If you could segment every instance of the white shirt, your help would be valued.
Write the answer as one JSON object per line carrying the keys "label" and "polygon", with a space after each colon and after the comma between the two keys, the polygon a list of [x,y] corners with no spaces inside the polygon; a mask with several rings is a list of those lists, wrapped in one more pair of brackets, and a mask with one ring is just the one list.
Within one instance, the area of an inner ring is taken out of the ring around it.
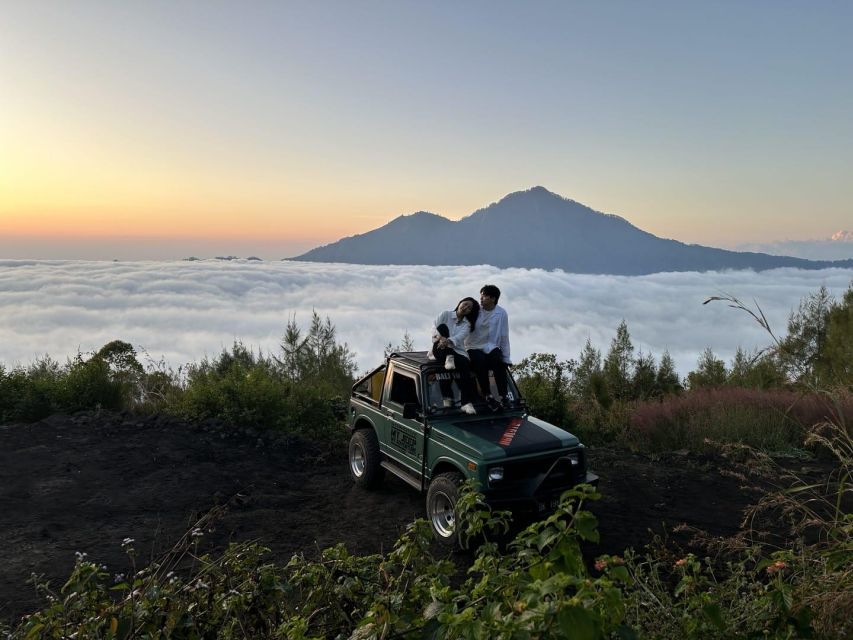
{"label": "white shirt", "polygon": [[[436,319],[435,324],[436,329],[440,324],[444,324],[448,327],[449,333],[449,340],[453,350],[457,353],[467,358],[468,356],[465,346],[465,342],[471,332],[470,328],[470,324],[467,318],[458,319],[455,310],[449,310],[441,313]],[[441,336],[434,327],[433,334],[433,341],[437,340]]]}
{"label": "white shirt", "polygon": [[511,364],[510,352],[508,315],[502,307],[497,305],[490,311],[481,308],[475,329],[470,334],[465,344],[467,349],[479,349],[488,354],[497,347],[501,349],[503,362]]}

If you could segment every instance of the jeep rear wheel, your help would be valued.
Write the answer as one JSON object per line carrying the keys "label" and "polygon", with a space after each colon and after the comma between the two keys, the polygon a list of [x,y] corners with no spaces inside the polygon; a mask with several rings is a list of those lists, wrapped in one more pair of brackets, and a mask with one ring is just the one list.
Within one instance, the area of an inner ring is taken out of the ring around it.
{"label": "jeep rear wheel", "polygon": [[459,537],[456,528],[456,517],[455,510],[458,497],[458,487],[462,480],[462,474],[455,472],[448,472],[437,475],[429,485],[426,501],[426,511],[434,536],[438,542],[444,545],[454,547],[458,546]]}
{"label": "jeep rear wheel", "polygon": [[381,466],[381,456],[377,437],[373,429],[361,429],[354,432],[350,439],[349,446],[349,465],[351,476],[357,485],[367,488],[374,488],[382,482],[384,475],[384,470]]}

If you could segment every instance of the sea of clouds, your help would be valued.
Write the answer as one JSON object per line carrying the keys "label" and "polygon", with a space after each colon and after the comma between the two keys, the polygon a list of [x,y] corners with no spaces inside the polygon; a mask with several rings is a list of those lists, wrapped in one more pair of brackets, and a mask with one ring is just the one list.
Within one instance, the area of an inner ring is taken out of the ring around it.
{"label": "sea of clouds", "polygon": [[427,349],[434,316],[467,295],[475,297],[484,283],[498,284],[503,293],[501,302],[510,316],[512,357],[516,363],[532,352],[552,352],[563,358],[576,357],[588,338],[605,353],[620,321],[625,318],[635,347],[658,356],[667,348],[682,375],[694,368],[699,354],[707,345],[729,362],[738,346],[750,349],[767,345],[770,338],[748,315],[719,303],[701,304],[710,296],[726,293],[760,305],[777,334],[784,334],[787,317],[803,297],[824,285],[838,298],[853,281],[853,269],[830,269],[819,271],[784,269],[761,272],[663,273],[639,277],[571,274],[560,271],[474,267],[381,266],[288,262],[229,261],[105,262],[0,260],[0,362],[7,367],[27,363],[47,353],[60,361],[79,352],[92,352],[110,340],[121,339],[174,367],[217,354],[236,340],[265,351],[276,351],[287,320],[294,316],[300,325],[307,328],[313,310],[332,319],[340,338],[355,352],[360,371],[379,363],[386,343],[398,344],[407,330],[419,349]]}

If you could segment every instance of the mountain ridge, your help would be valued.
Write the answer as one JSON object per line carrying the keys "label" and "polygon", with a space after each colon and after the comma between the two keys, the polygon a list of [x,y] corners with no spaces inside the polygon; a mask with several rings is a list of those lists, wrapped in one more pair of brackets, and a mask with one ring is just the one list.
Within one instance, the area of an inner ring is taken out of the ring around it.
{"label": "mountain ridge", "polygon": [[812,269],[834,267],[853,268],[853,260],[823,261],[714,248],[656,236],[637,227],[621,216],[599,212],[586,205],[552,192],[540,185],[527,190],[513,192],[457,221],[426,211],[398,216],[381,227],[315,248],[290,260],[368,264],[473,265],[489,264],[502,268],[510,267],[560,269],[571,272],[623,275],[640,275],[664,271],[703,271],[733,269],[762,270],[781,267]]}

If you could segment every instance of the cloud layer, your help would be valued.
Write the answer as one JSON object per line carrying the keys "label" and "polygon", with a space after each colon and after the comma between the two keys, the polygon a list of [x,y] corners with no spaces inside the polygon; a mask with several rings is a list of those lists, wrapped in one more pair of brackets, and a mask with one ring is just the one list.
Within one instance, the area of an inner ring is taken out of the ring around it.
{"label": "cloud layer", "polygon": [[287,262],[85,262],[0,260],[0,364],[26,364],[45,353],[61,360],[79,351],[91,352],[112,339],[123,339],[174,366],[216,354],[237,339],[257,348],[276,350],[287,319],[293,315],[301,326],[307,326],[313,309],[335,322],[339,336],[355,351],[360,370],[377,364],[388,341],[397,344],[408,330],[418,348],[427,349],[433,318],[443,309],[453,307],[460,298],[476,294],[483,283],[496,283],[503,291],[501,302],[510,315],[513,361],[538,350],[556,353],[563,358],[576,357],[587,338],[605,352],[621,319],[626,319],[635,347],[658,356],[668,348],[682,375],[694,367],[699,353],[708,345],[728,361],[738,346],[750,348],[767,345],[768,337],[747,315],[720,304],[701,305],[707,297],[725,292],[760,304],[777,333],[784,333],[786,318],[802,297],[825,285],[837,297],[853,282],[853,270],[804,271],[787,269],[764,272],[664,273],[640,277],[581,275],[525,269],[499,269],[488,266],[464,267],[372,266]]}

